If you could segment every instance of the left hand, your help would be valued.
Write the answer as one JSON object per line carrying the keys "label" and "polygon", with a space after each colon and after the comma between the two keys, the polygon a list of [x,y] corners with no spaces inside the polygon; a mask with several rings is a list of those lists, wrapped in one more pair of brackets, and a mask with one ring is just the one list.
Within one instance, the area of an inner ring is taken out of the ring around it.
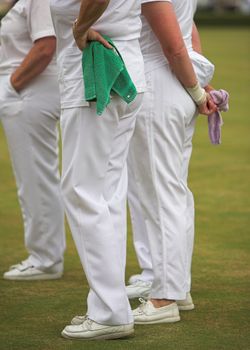
{"label": "left hand", "polygon": [[77,25],[77,20],[73,25],[73,34],[76,44],[80,50],[81,52],[87,45],[88,41],[97,41],[104,45],[107,48],[112,49],[112,47],[101,35],[101,34],[94,30],[90,28],[87,32],[83,34],[78,30]]}
{"label": "left hand", "polygon": [[199,113],[204,115],[208,116],[213,113],[217,111],[218,110],[216,105],[213,101],[210,95],[207,92],[207,98],[205,102],[198,106],[198,109]]}

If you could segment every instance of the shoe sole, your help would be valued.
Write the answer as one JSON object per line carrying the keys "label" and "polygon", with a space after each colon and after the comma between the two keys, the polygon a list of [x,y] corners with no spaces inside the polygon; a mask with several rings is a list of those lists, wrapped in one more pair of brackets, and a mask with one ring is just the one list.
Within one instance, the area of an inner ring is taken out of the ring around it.
{"label": "shoe sole", "polygon": [[76,340],[108,340],[117,339],[126,338],[130,337],[134,335],[134,330],[135,329],[124,332],[120,332],[107,334],[91,337],[82,338],[80,337],[73,337],[69,335],[63,331],[62,332],[61,334],[63,338],[67,339]]}
{"label": "shoe sole", "polygon": [[156,320],[148,321],[138,321],[134,320],[134,324],[141,325],[153,324],[168,323],[174,323],[180,321],[180,316],[175,316],[177,317],[165,318]]}
{"label": "shoe sole", "polygon": [[179,311],[190,311],[194,309],[195,308],[194,304],[184,305],[186,306],[182,305],[184,306],[179,306],[177,303]]}
{"label": "shoe sole", "polygon": [[18,281],[28,281],[45,280],[52,280],[59,279],[61,278],[63,274],[61,273],[59,274],[47,274],[31,276],[3,276],[3,279],[7,280]]}

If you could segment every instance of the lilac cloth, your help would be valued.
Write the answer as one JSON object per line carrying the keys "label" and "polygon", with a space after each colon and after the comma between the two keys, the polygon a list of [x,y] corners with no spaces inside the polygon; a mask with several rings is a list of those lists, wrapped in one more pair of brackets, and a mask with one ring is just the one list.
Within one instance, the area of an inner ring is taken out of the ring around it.
{"label": "lilac cloth", "polygon": [[227,91],[221,89],[219,90],[214,90],[210,91],[210,95],[213,101],[217,106],[218,107],[218,111],[211,114],[208,118],[208,123],[209,135],[211,143],[216,145],[221,143],[221,128],[223,124],[223,120],[220,111],[226,111],[230,108],[228,103],[229,99],[229,95]]}

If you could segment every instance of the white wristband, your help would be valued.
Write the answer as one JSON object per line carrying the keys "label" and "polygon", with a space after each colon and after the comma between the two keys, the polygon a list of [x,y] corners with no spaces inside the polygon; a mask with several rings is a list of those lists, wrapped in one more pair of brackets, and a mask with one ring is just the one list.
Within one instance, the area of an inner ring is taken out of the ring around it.
{"label": "white wristband", "polygon": [[187,91],[190,95],[194,101],[198,106],[205,102],[207,97],[206,91],[200,86],[199,81],[194,87],[190,88],[186,88]]}

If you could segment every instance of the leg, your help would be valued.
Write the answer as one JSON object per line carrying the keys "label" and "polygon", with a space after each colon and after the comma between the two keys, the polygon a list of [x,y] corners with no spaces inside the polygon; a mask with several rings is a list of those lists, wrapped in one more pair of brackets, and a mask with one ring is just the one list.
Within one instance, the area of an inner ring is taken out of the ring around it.
{"label": "leg", "polygon": [[192,150],[192,139],[194,132],[196,118],[193,118],[190,123],[186,127],[186,136],[184,144],[184,155],[182,171],[183,186],[186,188],[187,196],[186,220],[187,224],[187,259],[188,261],[186,265],[186,293],[190,292],[191,288],[191,269],[192,259],[194,240],[194,201],[193,195],[191,191],[188,187],[187,180],[188,182],[188,171]]}
{"label": "leg", "polygon": [[[28,262],[38,269],[43,271],[56,272],[62,272],[63,266],[63,255],[65,247],[64,228],[63,210],[60,191],[60,183],[58,167],[58,138],[57,121],[59,102],[55,105],[57,101],[56,98],[47,100],[33,95],[34,98],[24,97],[22,101],[6,104],[4,108],[4,113],[2,121],[8,144],[18,189],[18,196],[22,211],[24,223],[25,239],[25,244],[29,254]],[[50,100],[50,106],[46,108]]]}
{"label": "leg", "polygon": [[[151,293],[152,298],[159,299],[180,300],[186,298],[186,266],[187,262],[186,225],[186,212],[187,192],[181,181],[181,172],[184,156],[183,152],[186,135],[186,125],[192,118],[195,112],[195,107],[192,101],[170,72],[165,67],[152,73],[153,77],[149,78],[149,92],[145,97],[143,110],[137,120],[134,137],[131,144],[136,152],[135,156],[137,165],[135,170],[137,182],[141,184],[141,200],[145,217],[153,262],[154,276],[155,277]],[[154,94],[154,91],[164,91],[164,98],[160,95]],[[172,103],[176,98],[177,104]],[[165,75],[165,82],[161,79]]]}
{"label": "leg", "polygon": [[145,221],[143,216],[139,193],[138,184],[136,183],[134,171],[133,170],[134,166],[133,162],[136,161],[129,152],[128,163],[128,199],[131,221],[132,225],[133,237],[134,246],[139,264],[140,268],[142,269],[142,273],[138,276],[141,281],[146,282],[152,282],[153,278],[152,264],[147,235]]}
{"label": "leg", "polygon": [[[61,123],[63,146],[63,179],[62,184],[67,215],[75,243],[91,289],[88,299],[88,314],[91,319],[102,324],[113,325],[133,323],[133,318],[126,294],[124,282],[124,257],[125,245],[124,230],[117,232],[117,228],[124,219],[125,196],[116,193],[122,193],[125,189],[119,190],[120,182],[124,171],[130,138],[133,132],[135,117],[141,103],[141,96],[138,96],[132,107],[127,107],[118,97],[114,97],[110,105],[101,117],[96,115],[94,103],[90,108],[81,108],[64,110]],[[126,190],[126,176],[123,185]],[[120,209],[117,211],[114,204],[118,205]]]}

